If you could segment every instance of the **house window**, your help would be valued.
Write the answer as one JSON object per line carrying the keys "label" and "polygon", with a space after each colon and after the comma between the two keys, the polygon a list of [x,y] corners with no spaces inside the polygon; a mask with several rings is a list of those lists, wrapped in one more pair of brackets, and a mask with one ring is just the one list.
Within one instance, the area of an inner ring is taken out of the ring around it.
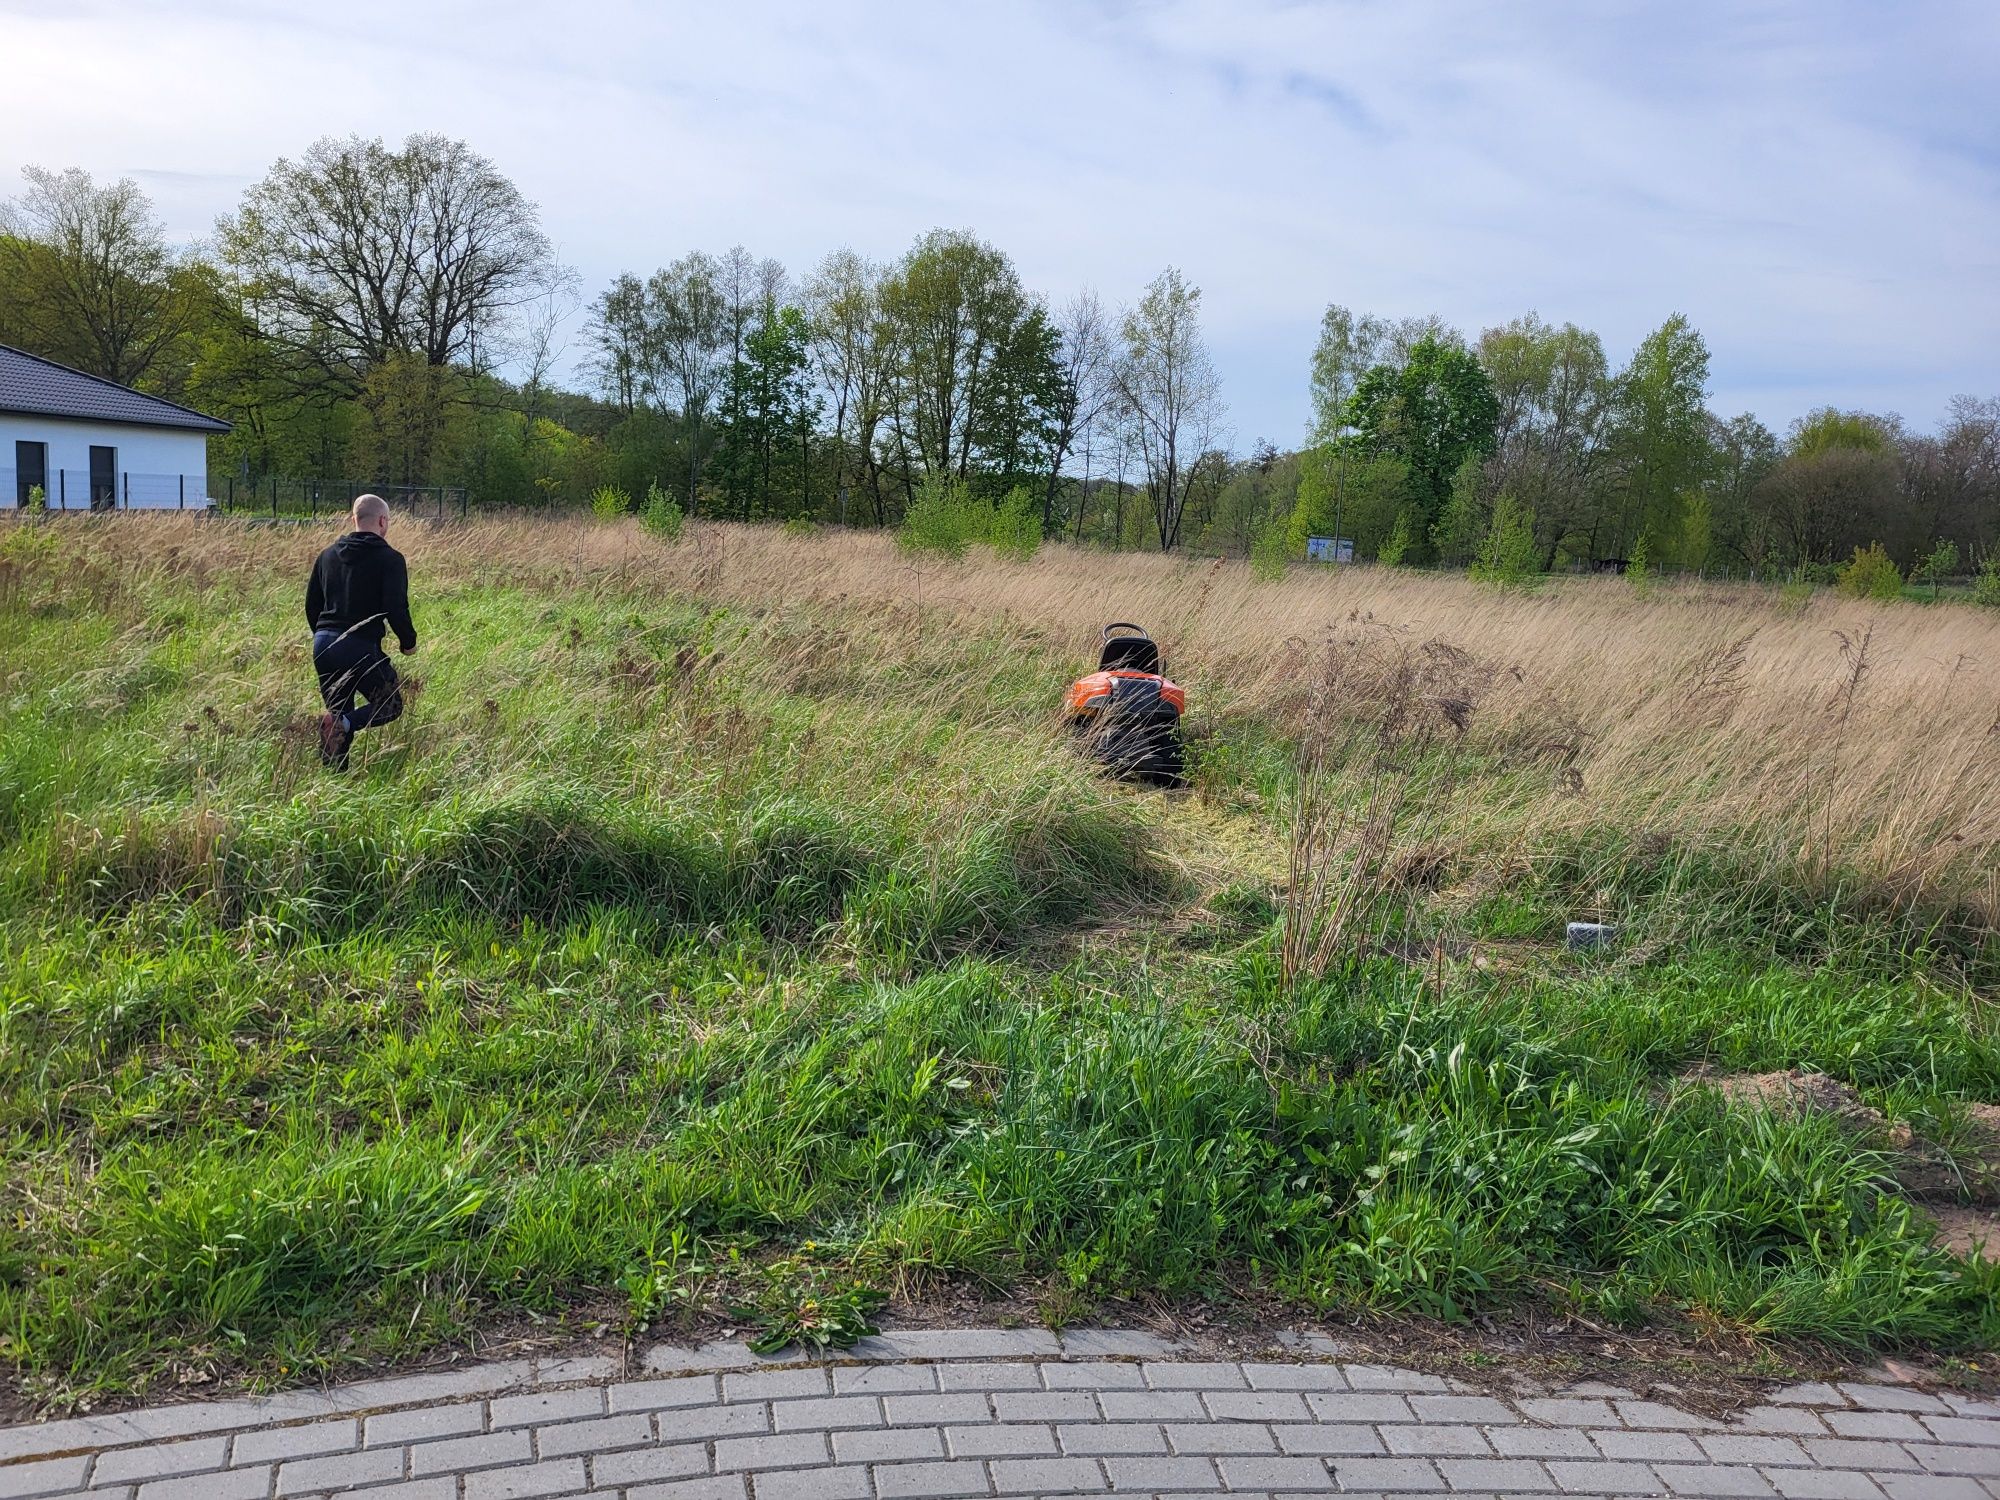
{"label": "house window", "polygon": [[92,510],[111,509],[117,506],[116,449],[112,447],[92,445],[89,450],[90,496]]}
{"label": "house window", "polygon": [[24,508],[28,505],[31,490],[39,486],[47,497],[47,447],[44,442],[15,441],[16,505]]}

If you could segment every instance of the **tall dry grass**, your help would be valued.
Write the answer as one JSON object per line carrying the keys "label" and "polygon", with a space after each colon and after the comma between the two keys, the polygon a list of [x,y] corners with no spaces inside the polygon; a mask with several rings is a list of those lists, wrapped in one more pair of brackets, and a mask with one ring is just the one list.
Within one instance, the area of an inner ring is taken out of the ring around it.
{"label": "tall dry grass", "polygon": [[[1107,619],[1136,619],[1152,629],[1200,715],[1295,715],[1327,641],[1442,642],[1468,654],[1488,675],[1475,731],[1481,745],[1523,768],[1507,824],[1520,837],[1607,825],[1718,845],[1797,877],[1836,883],[1858,877],[1898,903],[1950,908],[1977,926],[2000,927],[2000,615],[1969,607],[1850,601],[1822,593],[1797,602],[1755,585],[1659,585],[1642,598],[1622,579],[1553,580],[1536,594],[1503,593],[1465,579],[1374,568],[1298,571],[1281,581],[1257,581],[1244,564],[1048,547],[1029,564],[1001,563],[982,552],[960,564],[908,558],[882,533],[831,532],[800,538],[772,529],[694,523],[678,544],[659,544],[633,524],[515,518],[444,527],[400,525],[391,536],[409,555],[417,593],[493,580],[597,591],[689,594],[758,611],[797,605],[905,620],[915,632],[1008,633],[1032,648],[1083,663]],[[93,518],[96,546],[122,567],[173,569],[220,587],[239,570],[303,572],[331,531],[163,517]]]}

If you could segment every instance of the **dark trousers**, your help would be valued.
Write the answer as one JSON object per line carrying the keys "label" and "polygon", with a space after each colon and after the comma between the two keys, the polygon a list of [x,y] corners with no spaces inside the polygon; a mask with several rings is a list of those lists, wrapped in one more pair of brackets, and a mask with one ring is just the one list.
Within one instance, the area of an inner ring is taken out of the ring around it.
{"label": "dark trousers", "polygon": [[[348,730],[354,732],[393,721],[402,713],[403,703],[398,674],[379,642],[356,634],[343,636],[338,632],[323,629],[313,635],[314,663],[326,707],[341,715]],[[367,700],[357,707],[357,697]]]}

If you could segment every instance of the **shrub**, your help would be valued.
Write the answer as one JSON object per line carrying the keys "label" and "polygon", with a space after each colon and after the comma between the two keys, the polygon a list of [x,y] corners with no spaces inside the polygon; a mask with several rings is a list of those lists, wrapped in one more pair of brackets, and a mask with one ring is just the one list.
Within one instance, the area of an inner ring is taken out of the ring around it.
{"label": "shrub", "polygon": [[1252,542],[1249,557],[1253,576],[1263,581],[1277,581],[1284,577],[1288,569],[1290,545],[1287,527],[1274,520],[1259,529]]}
{"label": "shrub", "polygon": [[601,520],[615,520],[630,512],[633,504],[629,493],[615,486],[605,485],[599,487],[593,494],[590,501],[592,513]]}
{"label": "shrub", "polygon": [[1635,593],[1643,597],[1650,592],[1651,581],[1646,540],[1643,536],[1633,546],[1625,574]]}
{"label": "shrub", "polygon": [[1413,530],[1410,510],[1406,507],[1398,512],[1390,534],[1378,551],[1377,560],[1384,565],[1396,566],[1402,563],[1413,541]]}
{"label": "shrub", "polygon": [[1903,577],[1878,541],[1865,549],[1857,546],[1850,562],[1840,569],[1836,584],[1841,593],[1856,598],[1894,599],[1901,596]]}
{"label": "shrub", "polygon": [[1008,495],[988,522],[987,539],[998,555],[1009,560],[1024,562],[1032,560],[1042,541],[1041,523],[1034,497],[1025,486],[1017,486]]}
{"label": "shrub", "polygon": [[962,482],[947,476],[928,475],[913,496],[897,534],[897,545],[906,551],[932,553],[954,559],[962,557],[972,542],[984,539],[990,527]]}
{"label": "shrub", "polygon": [[40,513],[47,510],[45,488],[39,484],[30,487],[27,497],[25,509],[32,513]]}
{"label": "shrub", "polygon": [[809,517],[792,517],[782,522],[781,531],[786,537],[803,538],[815,536],[820,530],[818,523]]}
{"label": "shrub", "polygon": [[2000,607],[2000,553],[1988,557],[1981,571],[1975,578],[1972,589],[1972,598],[1976,603],[1993,607]]}
{"label": "shrub", "polygon": [[1470,569],[1473,578],[1507,587],[1531,588],[1539,582],[1538,554],[1534,536],[1534,519],[1532,510],[1504,491],[1496,500],[1492,519]]}
{"label": "shrub", "polygon": [[684,525],[684,514],[678,503],[655,482],[649,486],[642,511],[642,524],[649,533],[665,541],[671,542],[679,539]]}

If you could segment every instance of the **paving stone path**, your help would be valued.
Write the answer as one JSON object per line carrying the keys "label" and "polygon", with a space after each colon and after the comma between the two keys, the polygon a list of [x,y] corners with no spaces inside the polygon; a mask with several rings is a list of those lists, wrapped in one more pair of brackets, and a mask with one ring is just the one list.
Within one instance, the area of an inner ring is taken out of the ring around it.
{"label": "paving stone path", "polygon": [[1210,1362],[1146,1333],[987,1330],[910,1333],[873,1338],[829,1363],[758,1359],[739,1344],[649,1350],[638,1373],[596,1357],[491,1364],[264,1398],[158,1408],[0,1429],[0,1500],[82,1495],[98,1500],[273,1500],[338,1494],[349,1500],[524,1500],[576,1495],[633,1500],[890,1500],[894,1497],[1109,1495],[1268,1495],[1784,1497],[1788,1500],[2000,1500],[2000,1403],[1872,1383],[1791,1386],[1727,1420],[1714,1420],[1604,1384],[1498,1397],[1420,1372],[1338,1361]]}

